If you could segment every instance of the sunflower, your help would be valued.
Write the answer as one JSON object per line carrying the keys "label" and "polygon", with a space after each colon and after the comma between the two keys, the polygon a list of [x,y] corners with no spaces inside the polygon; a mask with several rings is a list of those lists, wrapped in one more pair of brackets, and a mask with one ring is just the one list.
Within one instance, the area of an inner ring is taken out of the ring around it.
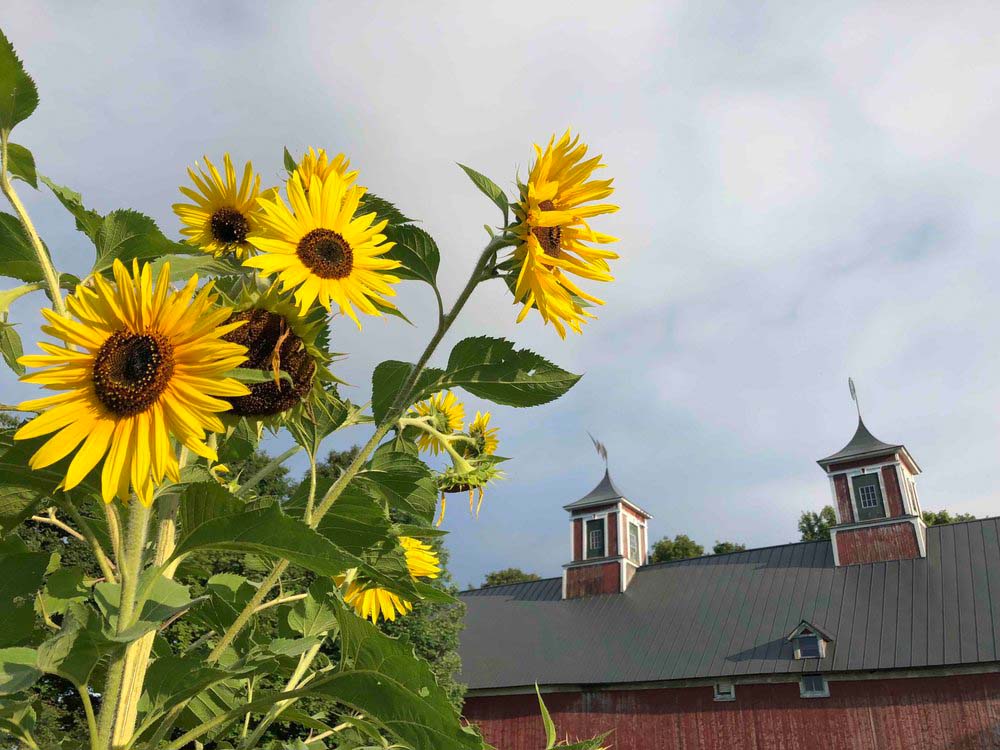
{"label": "sunflower", "polygon": [[274,373],[273,379],[248,385],[249,395],[229,398],[234,416],[261,419],[284,413],[307,399],[315,386],[335,379],[325,367],[330,358],[316,344],[322,321],[313,316],[309,319],[302,317],[294,304],[280,296],[274,286],[264,292],[246,293],[237,301],[227,323],[243,321],[243,325],[224,336],[224,340],[243,345],[247,350],[247,358],[241,368]]}
{"label": "sunflower", "polygon": [[21,379],[62,393],[22,403],[18,409],[42,412],[18,430],[14,439],[28,439],[56,433],[35,452],[29,463],[33,470],[49,466],[78,449],[68,468],[61,487],[67,491],[78,485],[93,468],[104,459],[101,481],[103,500],[110,503],[116,495],[127,502],[130,486],[144,506],[152,503],[154,488],[167,476],[179,482],[179,466],[170,437],[196,454],[216,461],[216,452],[205,444],[206,432],[224,430],[217,413],[231,408],[221,397],[245,396],[247,388],[222,374],[244,362],[245,348],[221,339],[241,323],[224,324],[231,310],[216,306],[211,283],[195,294],[198,278],[193,276],[180,292],[169,287],[169,266],[165,264],[154,284],[151,267],[134,261],[131,276],[121,261],[114,261],[114,285],[99,274],[92,277],[94,287],[78,286],[66,303],[75,319],[61,317],[49,309],[42,311],[48,322],[41,330],[66,344],[39,343],[45,354],[24,356],[19,360],[24,366],[45,368]]}
{"label": "sunflower", "polygon": [[182,186],[179,190],[195,203],[176,203],[172,208],[184,224],[180,234],[187,236],[187,242],[218,258],[231,253],[239,260],[244,260],[256,250],[247,236],[258,228],[257,219],[259,209],[257,201],[260,193],[260,176],[254,174],[252,163],[248,162],[245,166],[241,182],[237,186],[236,173],[230,156],[227,152],[223,157],[225,180],[208,158],[203,157],[208,170],[199,168],[199,174],[189,167],[188,174],[198,190]]}
{"label": "sunflower", "polygon": [[301,179],[304,190],[308,192],[314,176],[322,182],[332,173],[338,174],[348,185],[353,184],[357,177],[358,171],[347,172],[350,166],[349,160],[341,153],[330,159],[324,149],[315,149],[311,146],[297,165],[295,171]]}
{"label": "sunflower", "polygon": [[[414,405],[413,409],[416,415],[423,417],[431,417],[430,426],[443,435],[449,435],[460,432],[463,428],[464,414],[464,406],[451,391],[442,391],[432,396],[426,401],[420,402]],[[435,455],[446,449],[441,439],[434,435],[421,431],[416,441],[419,449],[429,451]]]}
{"label": "sunflower", "polygon": [[[376,623],[380,616],[393,621],[397,615],[404,615],[413,609],[412,603],[392,592],[376,586],[368,586],[356,580],[349,585],[344,597],[345,602],[354,608],[359,615]],[[414,538],[402,536],[399,541],[404,550],[405,559],[410,576],[414,579],[421,578],[437,578],[441,570],[439,558],[430,545]],[[344,580],[341,576],[338,581],[338,586]]]}
{"label": "sunflower", "polygon": [[380,308],[396,308],[382,296],[394,296],[395,292],[390,285],[399,281],[398,277],[386,272],[400,266],[400,262],[380,257],[394,246],[382,233],[388,221],[375,222],[375,212],[354,217],[365,188],[350,185],[349,180],[334,170],[324,177],[313,174],[307,196],[300,176],[296,171],[285,184],[290,207],[276,194],[273,199],[261,197],[261,230],[248,239],[264,253],[246,260],[244,265],[259,269],[266,276],[276,275],[284,290],[295,288],[294,297],[301,311],[306,314],[317,299],[328,312],[332,301],[361,328],[353,306],[370,315],[381,315]]}
{"label": "sunflower", "polygon": [[498,446],[498,428],[488,428],[491,417],[491,412],[482,413],[477,411],[475,418],[471,424],[468,433],[470,438],[474,441],[466,452],[474,456],[494,454]]}
{"label": "sunflower", "polygon": [[587,220],[596,216],[617,211],[617,205],[593,202],[603,200],[613,193],[612,180],[590,180],[592,173],[603,166],[600,156],[584,160],[588,147],[567,131],[557,143],[553,137],[544,151],[536,145],[536,159],[531,169],[527,184],[521,186],[521,201],[513,206],[518,223],[513,230],[519,241],[510,259],[516,272],[515,299],[525,305],[516,320],[522,321],[532,308],[536,308],[546,323],[551,322],[561,337],[565,337],[567,327],[579,333],[587,318],[595,317],[585,310],[586,303],[603,304],[601,300],[584,292],[570,279],[570,275],[601,282],[613,281],[607,261],[619,257],[612,251],[594,246],[615,242],[616,238],[592,231]]}

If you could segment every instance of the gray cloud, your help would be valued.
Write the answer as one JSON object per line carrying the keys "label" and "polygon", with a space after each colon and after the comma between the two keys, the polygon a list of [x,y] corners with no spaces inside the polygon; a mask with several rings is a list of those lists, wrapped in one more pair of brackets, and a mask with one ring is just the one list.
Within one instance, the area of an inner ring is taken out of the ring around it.
{"label": "gray cloud", "polygon": [[[567,397],[539,410],[496,409],[511,477],[491,493],[478,522],[453,504],[447,520],[456,578],[463,584],[508,563],[554,575],[567,556],[563,504],[590,490],[602,471],[585,432],[589,428],[608,445],[617,482],[655,515],[653,535],[686,532],[707,544],[726,537],[761,546],[793,539],[798,511],[828,502],[828,485],[813,461],[846,443],[854,427],[845,378],[856,377],[871,429],[884,440],[905,441],[927,472],[921,482],[923,504],[986,515],[999,511],[992,472],[998,441],[997,238],[999,112],[994,94],[1000,63],[993,39],[1000,13],[993,4],[563,3],[322,5],[168,4],[125,10],[51,2],[9,7],[4,25],[40,85],[42,106],[16,137],[35,151],[41,170],[81,191],[101,211],[127,205],[154,215],[171,232],[178,227],[169,209],[186,165],[203,154],[252,158],[267,180],[278,176],[281,146],[319,145],[349,153],[368,185],[422,219],[444,249],[442,281],[446,296],[456,293],[495,217],[452,162],[470,163],[508,186],[529,164],[531,144],[572,124],[606,157],[623,210],[601,226],[622,238],[617,282],[598,291],[609,303],[583,337],[563,342],[533,319],[518,326],[502,285],[484,289],[448,341],[479,332],[508,336],[587,376]],[[353,353],[342,372],[363,400],[370,367],[388,356],[415,357],[430,329],[431,298],[413,284],[400,294],[416,332],[395,321],[371,321],[361,334],[339,320],[334,348]],[[89,251],[50,197],[39,193],[29,202],[63,269],[85,271]],[[5,399],[29,392],[4,374]],[[25,339],[38,319],[20,313]],[[364,437],[337,436],[339,446]]]}

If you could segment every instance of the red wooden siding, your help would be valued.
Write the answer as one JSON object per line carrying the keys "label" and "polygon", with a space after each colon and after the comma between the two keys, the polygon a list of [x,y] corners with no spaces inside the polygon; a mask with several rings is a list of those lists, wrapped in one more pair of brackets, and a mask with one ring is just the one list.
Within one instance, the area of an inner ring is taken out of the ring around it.
{"label": "red wooden siding", "polygon": [[852,523],[854,519],[846,475],[841,474],[834,476],[834,482],[840,518],[842,523]]}
{"label": "red wooden siding", "polygon": [[[735,702],[714,702],[711,685],[686,688],[544,694],[561,738],[582,739],[613,729],[607,743],[614,750],[799,750],[806,747],[846,750],[994,750],[1000,746],[1000,675],[994,674],[880,680],[830,681],[830,698],[802,699],[797,682],[736,686]],[[465,716],[481,727],[488,742],[500,750],[537,750],[546,744],[535,695],[466,697]]]}
{"label": "red wooden siding", "polygon": [[618,554],[618,513],[610,513],[607,517],[607,534],[608,532],[607,547],[609,556],[614,556]]}
{"label": "red wooden siding", "polygon": [[886,489],[888,506],[887,507],[890,517],[896,517],[904,515],[902,497],[895,466],[886,466],[881,468],[883,482]]}
{"label": "red wooden siding", "polygon": [[577,519],[573,521],[573,540],[572,561],[578,561],[583,559],[583,523],[581,519]]}
{"label": "red wooden siding", "polygon": [[896,523],[838,531],[836,535],[837,551],[840,565],[847,565],[916,558],[920,556],[918,544],[913,525],[907,521]]}
{"label": "red wooden siding", "polygon": [[892,453],[888,453],[884,455],[880,455],[833,464],[829,466],[828,471],[832,473],[845,470],[870,466],[873,464],[894,460],[897,458],[897,454]]}
{"label": "red wooden siding", "polygon": [[620,564],[617,560],[612,562],[576,567],[566,568],[566,598],[574,598],[601,594],[618,593],[620,589]]}

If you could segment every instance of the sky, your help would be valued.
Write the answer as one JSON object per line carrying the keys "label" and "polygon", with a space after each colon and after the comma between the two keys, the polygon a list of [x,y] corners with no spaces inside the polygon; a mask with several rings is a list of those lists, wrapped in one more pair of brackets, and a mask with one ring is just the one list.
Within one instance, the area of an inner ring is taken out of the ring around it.
{"label": "sky", "polygon": [[[629,498],[652,513],[650,539],[684,532],[706,545],[729,539],[755,547],[795,541],[798,515],[831,502],[829,483],[814,461],[843,447],[857,424],[846,378],[856,381],[867,426],[883,441],[905,443],[925,472],[917,481],[923,507],[997,516],[1000,502],[994,468],[1000,448],[1000,295],[1000,141],[1000,48],[995,43],[1000,14],[996,3],[565,2],[313,3],[162,2],[142,5],[8,1],[0,21],[40,88],[41,105],[14,137],[34,152],[39,171],[79,191],[100,212],[127,206],[153,216],[173,238],[180,227],[171,210],[187,166],[203,156],[251,160],[269,185],[280,180],[282,147],[299,154],[310,145],[349,155],[362,183],[420,219],[442,249],[440,284],[446,301],[458,294],[498,215],[454,163],[467,163],[509,189],[530,167],[533,144],[571,127],[604,158],[621,212],[594,222],[595,229],[620,237],[614,283],[587,288],[608,302],[583,334],[563,341],[533,315],[520,325],[504,285],[482,286],[439,350],[439,364],[456,341],[474,334],[504,336],[585,377],[565,397],[537,409],[495,408],[470,396],[467,411],[492,408],[509,477],[490,490],[478,520],[455,499],[445,519],[453,575],[458,585],[479,584],[485,572],[511,566],[554,577],[569,558],[566,504],[589,492],[604,473],[587,431],[607,445],[612,477]],[[336,368],[356,403],[367,400],[372,367],[383,359],[415,360],[433,331],[434,300],[426,285],[404,283],[397,301],[414,324],[369,318],[360,333],[342,316],[334,321],[333,348],[351,355]],[[62,272],[86,272],[93,250],[50,194],[20,189]],[[30,351],[38,320],[28,296],[12,314]],[[4,370],[0,382],[6,402],[32,393]],[[368,435],[361,427],[330,438],[331,449],[363,442]]]}

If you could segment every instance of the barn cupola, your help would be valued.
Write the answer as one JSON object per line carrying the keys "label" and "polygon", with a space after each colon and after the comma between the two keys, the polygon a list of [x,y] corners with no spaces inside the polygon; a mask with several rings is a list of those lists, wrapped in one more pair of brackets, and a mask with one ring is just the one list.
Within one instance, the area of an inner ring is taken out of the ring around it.
{"label": "barn cupola", "polygon": [[570,545],[571,561],[563,566],[563,598],[576,598],[601,594],[613,594],[625,591],[639,566],[647,563],[647,522],[651,516],[624,496],[606,471],[602,480],[589,494],[563,507],[570,515],[571,540]]}
{"label": "barn cupola", "polygon": [[866,427],[859,413],[857,429],[852,439],[842,450],[817,461],[829,478],[838,523],[830,529],[836,565],[845,565],[917,558],[926,556],[926,527],[923,521],[915,483],[920,468],[904,445],[886,443],[876,438]]}

